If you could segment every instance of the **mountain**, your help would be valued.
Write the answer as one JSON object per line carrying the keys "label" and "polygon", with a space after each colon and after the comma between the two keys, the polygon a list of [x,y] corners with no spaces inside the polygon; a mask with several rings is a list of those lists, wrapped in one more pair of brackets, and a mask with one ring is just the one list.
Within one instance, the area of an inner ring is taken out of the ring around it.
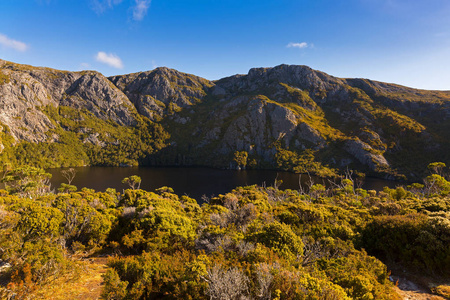
{"label": "mountain", "polygon": [[337,78],[305,66],[282,65],[271,68],[254,68],[246,75],[237,75],[213,81],[167,68],[158,68],[151,71],[108,77],[93,71],[71,72],[27,66],[0,60],[0,157],[4,163],[38,165],[44,167],[87,165],[198,165],[236,168],[238,164],[254,168],[274,168],[299,172],[307,171],[326,176],[349,169],[387,178],[401,178],[418,179],[428,163],[435,161],[450,163],[450,92],[421,90],[364,79],[349,79]]}

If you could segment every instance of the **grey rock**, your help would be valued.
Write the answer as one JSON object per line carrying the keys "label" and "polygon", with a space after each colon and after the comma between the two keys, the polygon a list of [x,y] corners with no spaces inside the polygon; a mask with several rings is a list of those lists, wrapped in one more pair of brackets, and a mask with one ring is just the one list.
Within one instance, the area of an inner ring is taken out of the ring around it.
{"label": "grey rock", "polygon": [[214,84],[208,80],[195,76],[164,67],[160,67],[152,71],[110,77],[109,79],[120,89],[126,94],[136,107],[139,113],[153,120],[163,117],[164,114],[170,112],[171,107],[180,108],[185,108],[200,102],[206,96],[207,92]]}
{"label": "grey rock", "polygon": [[97,117],[104,120],[113,121],[120,125],[132,126],[137,123],[133,115],[134,107],[127,97],[105,77],[99,73],[94,71],[74,72],[60,71],[47,68],[42,68],[16,64],[0,60],[0,72],[8,77],[10,81],[0,85],[0,122],[8,127],[13,137],[16,141],[22,140],[32,142],[55,141],[55,136],[45,134],[48,130],[54,128],[54,125],[43,111],[48,106],[58,107],[62,105],[81,110],[85,109]]}
{"label": "grey rock", "polygon": [[371,153],[372,147],[358,139],[356,140],[349,140],[345,142],[344,149],[349,153],[355,157],[358,161],[364,165],[368,166],[372,171],[376,171],[378,167],[389,167],[389,163],[382,155],[376,154]]}

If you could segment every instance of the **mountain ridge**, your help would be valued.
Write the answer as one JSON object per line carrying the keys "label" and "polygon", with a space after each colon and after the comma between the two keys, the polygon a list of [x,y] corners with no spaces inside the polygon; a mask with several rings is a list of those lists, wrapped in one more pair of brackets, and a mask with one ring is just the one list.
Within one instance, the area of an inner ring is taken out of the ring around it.
{"label": "mountain ridge", "polygon": [[[70,148],[78,149],[84,159],[66,159],[64,153],[52,164],[47,161],[46,167],[99,164],[104,165],[202,165],[218,167],[236,167],[273,168],[298,172],[308,171],[325,176],[350,168],[374,175],[390,178],[419,178],[424,165],[435,160],[448,162],[450,115],[450,92],[421,90],[367,79],[338,78],[305,66],[281,65],[270,68],[251,68],[247,75],[238,74],[213,81],[165,67],[147,71],[107,77],[96,71],[72,72],[17,64],[0,59],[0,115],[2,160],[11,164],[29,163],[40,166],[39,158],[28,153],[30,149],[51,148],[63,152]],[[233,155],[246,152],[246,161],[241,166]],[[17,152],[26,153],[34,159],[27,159],[25,153],[18,157]],[[132,147],[138,147],[138,153],[133,154]]]}

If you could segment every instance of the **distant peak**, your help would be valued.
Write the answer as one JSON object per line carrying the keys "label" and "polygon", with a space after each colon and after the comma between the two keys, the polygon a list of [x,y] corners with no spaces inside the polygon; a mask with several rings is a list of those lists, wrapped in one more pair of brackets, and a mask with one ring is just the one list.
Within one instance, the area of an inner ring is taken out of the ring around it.
{"label": "distant peak", "polygon": [[304,65],[293,65],[285,64],[281,64],[273,67],[262,67],[252,68],[249,70],[249,74],[252,72],[266,72],[272,70],[284,70],[288,71],[304,69],[305,70],[314,71],[313,69],[308,66]]}
{"label": "distant peak", "polygon": [[309,67],[304,65],[295,65],[281,64],[274,67],[270,67],[252,68],[249,70],[248,75],[249,77],[258,76],[266,73],[277,74],[283,74],[304,73],[309,73],[316,72],[316,71]]}
{"label": "distant peak", "polygon": [[154,69],[152,70],[154,71],[158,71],[165,72],[170,71],[174,71],[176,70],[163,66],[161,67],[157,67]]}

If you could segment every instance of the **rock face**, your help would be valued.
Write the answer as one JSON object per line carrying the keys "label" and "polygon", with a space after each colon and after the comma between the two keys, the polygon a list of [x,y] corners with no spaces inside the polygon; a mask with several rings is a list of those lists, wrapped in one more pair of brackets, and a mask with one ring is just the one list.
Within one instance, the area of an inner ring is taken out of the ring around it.
{"label": "rock face", "polygon": [[372,147],[365,143],[359,140],[349,140],[345,142],[344,149],[349,153],[355,157],[358,161],[364,165],[366,165],[370,168],[375,170],[378,167],[389,167],[389,163],[387,161],[383,156],[379,154],[375,154],[371,153]]}
{"label": "rock face", "polygon": [[[426,113],[448,121],[450,98],[450,93],[446,92],[424,91],[361,79],[340,79],[304,66],[281,65],[273,68],[261,68],[251,69],[247,75],[237,75],[218,80],[210,91],[213,98],[210,102],[207,110],[202,110],[200,105],[189,112],[181,112],[179,117],[189,121],[188,115],[198,115],[195,120],[184,122],[186,130],[179,127],[173,133],[178,146],[186,144],[182,151],[190,149],[195,153],[206,155],[219,152],[222,157],[230,152],[243,150],[269,164],[273,163],[274,156],[277,152],[276,144],[297,154],[309,149],[315,152],[317,160],[335,167],[364,169],[377,172],[396,168],[396,161],[405,157],[401,153],[407,151],[413,152],[428,161],[449,159],[448,155],[441,151],[427,152],[429,145],[433,145],[434,149],[445,148],[438,140],[433,140],[428,124],[433,121],[429,119],[419,119],[417,115]],[[180,136],[191,136],[185,142]],[[415,159],[410,155],[412,164]],[[201,152],[206,146],[207,152]]]}
{"label": "rock face", "polygon": [[[171,134],[170,145],[162,154],[170,164],[179,163],[228,166],[234,151],[245,151],[262,166],[274,167],[277,154],[283,149],[295,156],[312,153],[316,162],[339,168],[353,168],[378,172],[390,170],[410,175],[429,161],[443,161],[450,164],[450,110],[450,92],[418,90],[364,79],[340,79],[304,66],[281,65],[273,68],[254,68],[246,75],[236,75],[212,82],[196,76],[165,68],[107,78],[95,71],[71,72],[21,65],[0,60],[0,124],[3,133],[12,136],[15,142],[57,142],[59,137],[48,131],[60,125],[48,115],[48,107],[56,108],[67,107],[84,112],[119,128],[136,126],[138,118],[146,118],[159,123]],[[85,128],[78,128],[77,134],[82,134],[83,142],[105,147],[104,140],[108,133]],[[0,139],[0,151],[4,150],[4,144]]]}
{"label": "rock face", "polygon": [[86,109],[92,113],[97,117],[104,120],[111,120],[120,125],[128,126],[135,125],[135,121],[131,112],[134,108],[132,103],[130,103],[129,99],[106,78],[98,72],[85,72],[75,81],[71,85],[66,91],[59,104],[72,107],[79,109]]}
{"label": "rock face", "polygon": [[[237,106],[232,102],[224,108],[232,115],[240,115],[231,122],[229,126],[225,128],[225,133],[222,139],[217,141],[221,144],[220,152],[224,154],[238,150],[239,151],[243,150],[247,151],[251,154],[255,153],[263,157],[269,161],[273,155],[273,150],[267,146],[275,141],[280,140],[287,145],[294,134],[297,127],[297,119],[291,111],[275,104],[266,102],[265,100],[257,97],[248,99],[241,97],[236,101],[244,101],[243,103],[246,107],[246,111],[232,109]],[[215,116],[216,121],[221,118],[221,112]]]}
{"label": "rock face", "polygon": [[67,72],[44,68],[39,68],[16,64],[0,60],[0,73],[2,77],[7,79],[0,83],[0,122],[7,126],[15,140],[22,140],[30,142],[38,142],[51,141],[52,137],[47,136],[46,132],[55,126],[44,112],[46,106],[60,107],[58,106],[66,106],[81,110],[85,109],[100,119],[113,121],[120,125],[134,125],[135,121],[133,116],[134,106],[122,92],[118,89],[105,77],[99,73],[91,71],[85,72]]}
{"label": "rock face", "polygon": [[[219,146],[215,150],[223,155],[237,151],[247,151],[251,155],[257,155],[269,162],[273,162],[273,155],[275,154],[274,143],[279,141],[284,148],[295,147],[304,142],[311,144],[317,149],[324,147],[325,139],[321,136],[319,132],[305,123],[291,110],[283,106],[264,97],[252,96],[239,96],[229,101],[222,107],[213,112],[209,119],[214,121],[212,125],[207,125],[208,130],[202,135],[203,130],[199,128],[193,132],[199,132],[199,136],[202,141],[203,146],[210,143],[214,143]],[[212,130],[208,129],[212,126]]]}
{"label": "rock face", "polygon": [[153,120],[157,120],[162,118],[164,114],[176,112],[183,108],[199,103],[206,95],[209,88],[213,86],[212,82],[196,76],[179,72],[165,67],[161,67],[151,71],[118,76],[114,76],[109,78],[114,84],[126,94],[136,107],[139,113]]}
{"label": "rock face", "polygon": [[337,86],[345,84],[345,80],[333,77],[322,72],[316,71],[306,66],[286,65],[280,65],[273,68],[256,68],[250,69],[248,75],[241,75],[233,76],[219,80],[217,85],[229,92],[234,93],[254,91],[260,91],[268,86],[275,85],[281,82],[304,90],[312,90],[316,91],[325,90],[331,90]]}

